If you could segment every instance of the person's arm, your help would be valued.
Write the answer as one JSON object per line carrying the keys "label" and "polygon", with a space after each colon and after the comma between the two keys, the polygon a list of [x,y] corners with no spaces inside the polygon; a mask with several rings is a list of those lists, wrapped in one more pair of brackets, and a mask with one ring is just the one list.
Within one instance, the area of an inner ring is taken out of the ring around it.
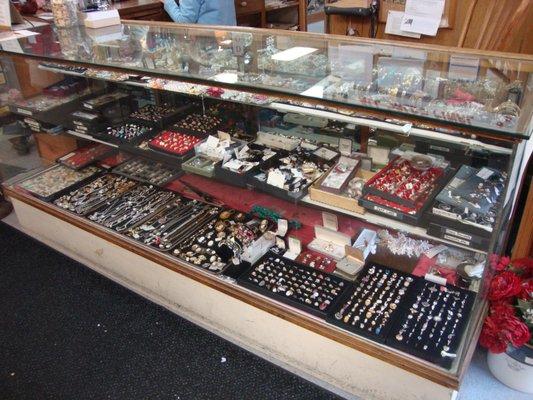
{"label": "person's arm", "polygon": [[164,0],[164,10],[168,13],[172,20],[178,23],[196,23],[198,22],[202,0],[180,0],[180,4],[178,7],[176,0]]}

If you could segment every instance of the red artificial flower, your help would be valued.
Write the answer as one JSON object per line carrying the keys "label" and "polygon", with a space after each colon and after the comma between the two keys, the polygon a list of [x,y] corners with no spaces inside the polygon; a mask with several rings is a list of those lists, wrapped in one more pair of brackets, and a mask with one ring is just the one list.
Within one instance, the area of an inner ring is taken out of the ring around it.
{"label": "red artificial flower", "polygon": [[490,315],[499,316],[505,316],[503,315],[511,316],[515,316],[516,314],[516,310],[514,306],[510,303],[505,301],[499,301],[492,304],[491,303],[490,310]]}
{"label": "red artificial flower", "polygon": [[512,265],[515,269],[519,270],[523,278],[529,278],[533,277],[533,258],[520,258],[522,259],[517,259],[512,261]]}
{"label": "red artificial flower", "polygon": [[523,300],[528,300],[533,299],[533,278],[529,278],[529,279],[523,281],[521,285],[521,290],[519,293],[517,297]]}
{"label": "red artificial flower", "polygon": [[490,285],[489,296],[488,296],[490,300],[494,301],[506,299],[510,297],[516,296],[521,290],[521,281],[519,277],[515,274],[509,271],[504,271],[493,278]]}
{"label": "red artificial flower", "polygon": [[480,338],[480,344],[494,353],[501,353],[505,351],[510,344],[516,347],[521,347],[530,340],[531,335],[527,326],[515,316],[509,315],[490,315],[485,319]]}

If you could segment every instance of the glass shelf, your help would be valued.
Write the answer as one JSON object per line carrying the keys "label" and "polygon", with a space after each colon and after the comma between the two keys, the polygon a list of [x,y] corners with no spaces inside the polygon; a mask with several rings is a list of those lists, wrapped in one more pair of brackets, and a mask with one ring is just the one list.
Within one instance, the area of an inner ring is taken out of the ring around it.
{"label": "glass shelf", "polygon": [[40,35],[1,43],[4,51],[58,62],[65,61],[102,67],[113,67],[137,73],[175,78],[207,85],[214,81],[223,86],[278,94],[301,100],[318,100],[401,116],[414,116],[424,120],[491,132],[504,137],[529,137],[530,107],[524,99],[531,95],[530,73],[533,69],[533,57],[485,52],[481,53],[435,46],[420,47],[406,44],[350,38],[336,38],[324,35],[234,28],[214,30],[199,26],[140,23],[132,23],[95,30],[76,27],[68,29],[36,28]]}

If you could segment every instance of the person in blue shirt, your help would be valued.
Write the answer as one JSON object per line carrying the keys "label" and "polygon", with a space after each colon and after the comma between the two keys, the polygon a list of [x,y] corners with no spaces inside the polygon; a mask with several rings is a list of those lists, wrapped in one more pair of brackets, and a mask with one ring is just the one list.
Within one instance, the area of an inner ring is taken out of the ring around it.
{"label": "person in blue shirt", "polygon": [[236,26],[236,17],[234,0],[178,0],[162,0],[164,4],[164,8],[174,22],[181,23],[185,23],[213,25],[219,25]]}

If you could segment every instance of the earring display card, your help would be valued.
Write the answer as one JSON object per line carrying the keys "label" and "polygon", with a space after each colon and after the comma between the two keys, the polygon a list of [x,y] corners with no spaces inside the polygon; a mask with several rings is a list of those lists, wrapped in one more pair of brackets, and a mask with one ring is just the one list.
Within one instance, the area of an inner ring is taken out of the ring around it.
{"label": "earring display card", "polygon": [[171,167],[165,164],[141,158],[134,158],[136,159],[129,160],[113,169],[113,172],[117,174],[122,175],[131,179],[153,185],[163,187],[170,182],[178,178],[182,173],[179,169]]}
{"label": "earring display card", "polygon": [[77,170],[85,167],[95,162],[95,161],[110,155],[117,151],[116,150],[105,145],[97,145],[99,144],[81,148],[58,159],[58,162],[72,169],[76,169]]}
{"label": "earring display card", "polygon": [[74,170],[62,165],[57,164],[17,184],[17,187],[28,192],[41,200],[49,202],[77,185],[81,185],[91,179],[97,174],[101,172],[101,169],[94,167],[89,167],[79,170]]}
{"label": "earring display card", "polygon": [[337,277],[300,264],[280,256],[272,252],[268,253],[238,279],[240,284],[267,296],[286,303],[321,318],[325,318],[329,311],[334,308],[337,302],[350,285],[349,282]]}
{"label": "earring display card", "polygon": [[449,286],[443,286],[421,279],[416,288],[416,292],[402,316],[398,318],[393,329],[390,334],[389,344],[397,348],[424,359],[440,365],[446,368],[450,367],[454,359],[474,301],[474,293],[469,291]]}
{"label": "earring display card", "polygon": [[119,198],[124,193],[136,186],[137,182],[121,176],[110,174],[106,174],[97,178],[91,182],[80,188],[62,196],[53,203],[59,207],[79,215],[87,215],[102,207],[109,202]]}
{"label": "earring display card", "polygon": [[89,219],[107,228],[112,229],[118,232],[124,232],[138,224],[151,215],[158,212],[167,203],[171,201],[175,198],[175,194],[169,191],[164,191],[150,185],[138,185],[114,200],[106,203],[106,205],[88,216]]}
{"label": "earring display card", "polygon": [[328,315],[328,321],[342,328],[380,342],[385,342],[388,334],[414,288],[418,278],[373,263],[359,275],[350,294]]}
{"label": "earring display card", "polygon": [[479,169],[463,165],[451,180],[437,196],[428,217],[436,223],[461,231],[467,231],[480,236],[490,237],[496,221],[497,209],[505,187],[506,176],[493,168],[484,167]]}

